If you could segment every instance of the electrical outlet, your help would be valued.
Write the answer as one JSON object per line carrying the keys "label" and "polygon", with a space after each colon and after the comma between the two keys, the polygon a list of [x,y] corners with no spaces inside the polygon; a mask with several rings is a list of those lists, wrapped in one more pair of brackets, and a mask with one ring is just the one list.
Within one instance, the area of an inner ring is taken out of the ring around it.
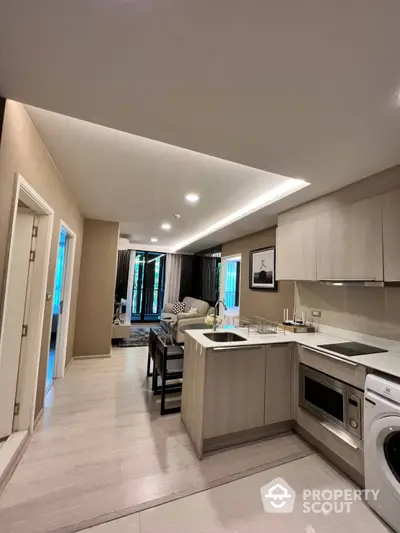
{"label": "electrical outlet", "polygon": [[313,309],[311,313],[312,317],[315,317],[320,318],[321,316],[321,311],[319,310]]}

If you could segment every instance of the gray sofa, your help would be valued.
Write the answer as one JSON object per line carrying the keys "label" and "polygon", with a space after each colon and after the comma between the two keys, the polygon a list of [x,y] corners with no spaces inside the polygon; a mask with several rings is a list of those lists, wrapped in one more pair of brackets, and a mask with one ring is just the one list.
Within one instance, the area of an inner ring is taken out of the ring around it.
{"label": "gray sofa", "polygon": [[[161,325],[167,332],[171,334],[176,343],[184,343],[185,332],[184,327],[195,325],[204,325],[205,329],[204,319],[207,314],[213,313],[213,308],[210,308],[209,304],[202,300],[198,300],[187,296],[183,301],[185,304],[185,308],[184,312],[177,315],[172,314],[173,303],[166,304],[164,309],[162,310],[161,319]],[[189,310],[193,307],[198,308],[198,315],[194,316],[189,316]]]}

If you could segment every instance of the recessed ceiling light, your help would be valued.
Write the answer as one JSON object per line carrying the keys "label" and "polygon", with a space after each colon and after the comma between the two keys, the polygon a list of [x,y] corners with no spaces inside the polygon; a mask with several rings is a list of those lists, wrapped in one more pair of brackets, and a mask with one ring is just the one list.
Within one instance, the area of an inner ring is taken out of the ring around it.
{"label": "recessed ceiling light", "polygon": [[185,197],[186,200],[191,203],[195,203],[199,200],[199,196],[197,194],[191,193],[189,195],[188,193]]}
{"label": "recessed ceiling light", "polygon": [[152,237],[151,240],[151,242],[155,243],[158,242],[158,239],[154,237]]}
{"label": "recessed ceiling light", "polygon": [[168,223],[164,223],[161,225],[161,229],[166,230],[167,230],[167,231],[171,229],[171,225]]}

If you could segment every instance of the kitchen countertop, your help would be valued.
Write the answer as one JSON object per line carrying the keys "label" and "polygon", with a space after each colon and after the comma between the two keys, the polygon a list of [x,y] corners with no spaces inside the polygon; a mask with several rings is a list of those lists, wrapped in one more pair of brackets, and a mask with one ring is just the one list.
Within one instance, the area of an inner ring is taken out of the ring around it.
{"label": "kitchen countertop", "polygon": [[[226,348],[238,346],[248,346],[265,345],[289,343],[297,343],[306,347],[316,349],[320,352],[328,355],[333,355],[338,358],[356,363],[395,377],[400,378],[400,342],[397,342],[361,334],[345,330],[341,330],[334,328],[321,326],[319,332],[313,333],[300,333],[280,332],[276,334],[259,334],[251,332],[249,337],[247,328],[240,328],[227,330],[218,327],[217,331],[231,331],[245,338],[247,341],[242,341],[218,343],[206,338],[203,334],[213,332],[209,329],[195,330],[187,330],[186,334],[190,336],[205,348]],[[344,342],[353,341],[367,344],[389,350],[387,353],[381,353],[362,355],[351,357],[340,355],[334,352],[320,348],[318,345]]]}

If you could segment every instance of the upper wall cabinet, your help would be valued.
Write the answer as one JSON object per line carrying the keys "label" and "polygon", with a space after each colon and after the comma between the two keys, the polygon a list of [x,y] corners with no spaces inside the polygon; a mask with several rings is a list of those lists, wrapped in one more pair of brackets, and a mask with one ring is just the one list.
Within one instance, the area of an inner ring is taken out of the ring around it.
{"label": "upper wall cabinet", "polygon": [[383,227],[383,239],[384,261],[384,279],[389,282],[400,281],[400,239],[399,235],[400,225],[400,190],[396,190],[384,195],[382,199]]}
{"label": "upper wall cabinet", "polygon": [[288,222],[278,226],[277,231],[277,242],[276,246],[277,260],[277,280],[291,280],[316,281],[317,252],[316,231],[316,217],[312,216]]}
{"label": "upper wall cabinet", "polygon": [[383,281],[383,274],[382,217],[382,197],[375,197],[356,202],[345,206],[329,210],[318,216],[317,229],[317,280],[370,280]]}

